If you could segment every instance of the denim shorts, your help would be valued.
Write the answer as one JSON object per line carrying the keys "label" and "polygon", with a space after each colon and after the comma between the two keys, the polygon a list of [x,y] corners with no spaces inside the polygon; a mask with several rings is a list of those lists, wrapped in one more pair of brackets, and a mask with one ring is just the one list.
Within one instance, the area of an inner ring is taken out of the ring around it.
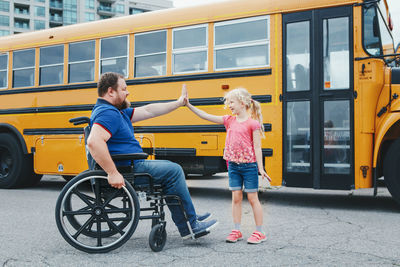
{"label": "denim shorts", "polygon": [[238,190],[242,190],[244,185],[244,192],[258,192],[259,182],[257,162],[249,163],[240,163],[228,162],[229,185],[229,189],[233,191]]}

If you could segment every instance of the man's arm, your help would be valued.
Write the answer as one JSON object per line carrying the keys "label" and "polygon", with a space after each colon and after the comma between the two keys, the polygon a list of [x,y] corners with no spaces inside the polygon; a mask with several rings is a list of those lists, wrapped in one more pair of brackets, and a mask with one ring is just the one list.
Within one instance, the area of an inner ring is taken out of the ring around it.
{"label": "man's arm", "polygon": [[102,168],[108,175],[108,181],[111,186],[119,189],[120,188],[125,185],[123,177],[118,171],[112,159],[107,146],[107,142],[112,135],[98,124],[93,124],[90,134],[87,141],[88,146],[91,154],[94,159]]}
{"label": "man's arm", "polygon": [[131,121],[134,122],[140,121],[166,114],[184,105],[187,98],[187,91],[185,86],[183,86],[182,89],[182,93],[178,100],[165,103],[159,103],[149,104],[141,107],[135,108]]}

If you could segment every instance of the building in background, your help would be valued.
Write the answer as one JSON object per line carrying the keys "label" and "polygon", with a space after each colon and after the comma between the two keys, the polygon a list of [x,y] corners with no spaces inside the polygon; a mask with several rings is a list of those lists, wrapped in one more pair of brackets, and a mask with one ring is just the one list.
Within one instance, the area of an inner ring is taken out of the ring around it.
{"label": "building in background", "polygon": [[50,28],[66,25],[97,20],[140,13],[173,7],[172,1],[168,0],[0,0],[0,36]]}

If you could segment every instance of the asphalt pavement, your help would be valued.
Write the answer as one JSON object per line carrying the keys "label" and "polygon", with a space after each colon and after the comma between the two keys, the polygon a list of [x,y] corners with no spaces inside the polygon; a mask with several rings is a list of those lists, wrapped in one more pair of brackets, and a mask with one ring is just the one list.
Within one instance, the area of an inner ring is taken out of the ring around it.
{"label": "asphalt pavement", "polygon": [[[150,221],[141,221],[132,238],[120,248],[105,254],[88,254],[77,250],[64,241],[57,229],[54,217],[54,210],[57,197],[65,182],[62,178],[46,176],[36,188],[10,190],[0,190],[0,266],[178,266],[400,266],[400,208],[392,199],[386,188],[379,188],[377,197],[372,196],[372,189],[345,191],[298,189],[279,187],[269,188],[263,181],[260,197],[264,213],[267,241],[258,245],[250,245],[244,240],[234,244],[225,243],[225,238],[232,228],[231,209],[231,194],[227,187],[227,177],[224,173],[208,177],[190,177],[187,181],[198,213],[210,211],[220,223],[210,234],[195,241],[181,239],[167,212],[167,243],[163,251],[156,253],[151,250],[148,244],[148,236],[150,232]],[[246,239],[255,228],[250,205],[245,199],[243,206],[242,231]]]}

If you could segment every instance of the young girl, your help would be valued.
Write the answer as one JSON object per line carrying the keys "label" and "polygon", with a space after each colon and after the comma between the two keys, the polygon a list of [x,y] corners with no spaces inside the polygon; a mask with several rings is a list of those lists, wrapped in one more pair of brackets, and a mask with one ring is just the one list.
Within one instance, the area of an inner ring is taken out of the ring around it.
{"label": "young girl", "polygon": [[252,99],[250,94],[245,88],[239,88],[228,92],[225,96],[225,108],[229,107],[233,115],[218,116],[209,114],[193,106],[187,100],[187,105],[191,111],[200,117],[215,123],[224,124],[227,132],[224,154],[224,159],[228,161],[229,188],[232,192],[232,212],[234,224],[234,228],[226,239],[226,242],[234,243],[242,239],[242,234],[240,230],[242,207],[242,198],[243,200],[242,187],[247,194],[247,197],[251,205],[254,215],[256,229],[253,233],[247,240],[248,243],[257,244],[267,240],[262,228],[263,220],[263,211],[258,196],[258,172],[265,178],[271,181],[264,169],[263,165],[261,147],[261,138],[264,134],[260,104]]}

